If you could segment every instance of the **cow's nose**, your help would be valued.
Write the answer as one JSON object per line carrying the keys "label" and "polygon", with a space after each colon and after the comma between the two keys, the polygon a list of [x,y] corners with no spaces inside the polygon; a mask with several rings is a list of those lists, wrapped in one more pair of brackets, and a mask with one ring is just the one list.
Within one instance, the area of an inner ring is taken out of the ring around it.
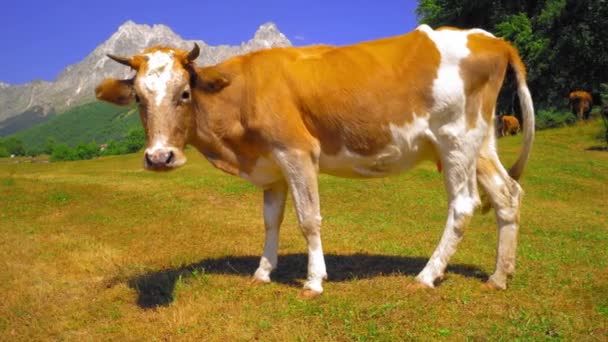
{"label": "cow's nose", "polygon": [[174,160],[174,155],[173,151],[169,150],[157,150],[151,153],[147,152],[145,154],[145,161],[147,166],[153,168],[164,168],[169,167]]}

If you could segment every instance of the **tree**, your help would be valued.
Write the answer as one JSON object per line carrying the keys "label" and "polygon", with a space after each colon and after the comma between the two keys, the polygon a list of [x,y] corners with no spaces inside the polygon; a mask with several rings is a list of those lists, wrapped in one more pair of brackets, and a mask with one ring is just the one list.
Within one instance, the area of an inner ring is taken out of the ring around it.
{"label": "tree", "polygon": [[76,160],[76,156],[74,150],[73,150],[65,144],[59,144],[54,147],[50,160],[53,162],[58,161],[65,161]]}
{"label": "tree", "polygon": [[1,146],[7,151],[9,155],[16,155],[21,156],[25,155],[25,149],[22,141],[19,139],[15,137],[9,137],[9,138],[2,140]]}
{"label": "tree", "polygon": [[10,154],[6,148],[0,144],[0,158],[5,158],[10,156]]}
{"label": "tree", "polygon": [[[608,80],[608,4],[603,0],[538,0],[534,1],[516,0],[466,0],[462,1],[450,0],[421,0],[416,11],[420,22],[435,26],[479,27],[492,32],[512,42],[519,50],[528,68],[528,82],[537,107],[551,107],[564,108],[567,104],[566,96],[569,92],[576,89],[586,90],[594,93],[599,92],[600,84]],[[510,111],[512,106],[515,91],[515,87],[510,85],[512,81],[508,80],[499,101],[499,110]]]}
{"label": "tree", "polygon": [[145,143],[145,133],[142,127],[130,130],[124,141],[126,153],[133,153],[139,150],[144,147]]}
{"label": "tree", "polygon": [[55,138],[53,137],[48,137],[43,147],[43,151],[44,153],[49,155],[52,154],[54,148],[56,144],[57,143]]}
{"label": "tree", "polygon": [[99,155],[99,148],[97,144],[93,142],[87,144],[83,143],[78,144],[74,152],[76,160],[86,160],[91,159]]}

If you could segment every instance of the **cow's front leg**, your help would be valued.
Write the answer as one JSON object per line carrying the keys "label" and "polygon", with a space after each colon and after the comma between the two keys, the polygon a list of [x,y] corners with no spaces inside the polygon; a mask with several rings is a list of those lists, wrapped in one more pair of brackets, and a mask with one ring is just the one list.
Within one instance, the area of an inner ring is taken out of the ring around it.
{"label": "cow's front leg", "polygon": [[264,190],[264,205],[265,241],[263,254],[261,258],[259,266],[254,275],[253,283],[270,283],[270,273],[277,267],[277,261],[279,234],[280,226],[282,222],[284,211],[287,192],[287,185],[283,179]]}
{"label": "cow's front leg", "polygon": [[318,191],[317,174],[318,166],[314,154],[301,151],[287,151],[276,152],[276,158],[287,180],[295,205],[300,228],[307,242],[308,250],[308,268],[307,279],[303,287],[302,297],[311,298],[318,296],[323,292],[322,282],[327,276],[320,233],[321,225],[320,205]]}

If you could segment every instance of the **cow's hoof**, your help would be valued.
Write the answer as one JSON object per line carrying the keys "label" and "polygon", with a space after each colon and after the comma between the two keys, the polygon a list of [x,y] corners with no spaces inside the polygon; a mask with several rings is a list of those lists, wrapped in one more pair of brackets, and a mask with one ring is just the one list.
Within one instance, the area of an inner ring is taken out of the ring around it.
{"label": "cow's hoof", "polygon": [[406,290],[410,292],[414,292],[422,290],[432,289],[433,287],[430,286],[426,284],[419,282],[414,282],[416,283],[409,284],[406,286]]}
{"label": "cow's hoof", "polygon": [[255,278],[255,277],[250,281],[250,285],[255,286],[265,285],[270,283],[270,280],[264,280],[259,278]]}
{"label": "cow's hoof", "polygon": [[487,280],[481,287],[484,289],[491,290],[506,290],[506,285],[500,285],[491,280]]}
{"label": "cow's hoof", "polygon": [[321,293],[321,292],[316,291],[309,289],[305,289],[301,291],[298,296],[299,299],[308,300],[316,299],[316,298],[320,297]]}

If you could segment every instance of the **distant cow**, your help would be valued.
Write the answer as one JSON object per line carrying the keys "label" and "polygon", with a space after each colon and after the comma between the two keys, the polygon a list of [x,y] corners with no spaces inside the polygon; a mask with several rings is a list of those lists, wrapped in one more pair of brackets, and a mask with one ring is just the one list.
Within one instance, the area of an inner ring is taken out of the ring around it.
{"label": "distant cow", "polygon": [[519,121],[516,116],[510,115],[502,115],[500,119],[501,123],[501,136],[512,135],[516,135],[520,130],[520,125]]}
{"label": "distant cow", "polygon": [[580,120],[587,120],[589,117],[593,103],[592,95],[588,92],[580,90],[570,92],[569,97],[570,106],[573,114]]}
{"label": "distant cow", "polygon": [[[200,53],[197,45],[189,52],[173,48],[153,47],[133,57],[110,57],[136,71],[134,78],[125,80],[107,79],[95,89],[97,98],[122,105],[138,101],[142,122],[146,132],[145,167],[150,170],[171,170],[187,162],[183,150],[187,144],[193,145],[217,168],[248,180],[264,190],[265,249],[253,278],[256,283],[269,283],[271,271],[277,266],[278,240],[288,189],[292,195],[299,225],[308,246],[308,273],[302,293],[303,297],[315,297],[323,291],[322,282],[327,276],[321,238],[321,217],[317,173],[322,172],[344,177],[379,177],[398,174],[427,159],[442,165],[448,198],[448,211],[443,237],[427,264],[417,277],[418,287],[432,287],[443,276],[448,262],[464,233],[466,223],[480,203],[479,183],[495,210],[499,227],[496,270],[487,283],[490,287],[504,289],[514,270],[522,190],[517,181],[529,157],[534,136],[534,109],[527,85],[525,68],[515,47],[481,29],[461,30],[450,28],[435,30],[423,25],[408,34],[342,47],[322,46],[278,48],[263,50],[231,58],[215,66],[197,67],[193,62]],[[495,102],[509,65],[515,72],[524,121],[524,146],[514,166],[508,172],[499,161],[492,132]],[[229,236],[217,236],[224,239],[237,239]]]}

